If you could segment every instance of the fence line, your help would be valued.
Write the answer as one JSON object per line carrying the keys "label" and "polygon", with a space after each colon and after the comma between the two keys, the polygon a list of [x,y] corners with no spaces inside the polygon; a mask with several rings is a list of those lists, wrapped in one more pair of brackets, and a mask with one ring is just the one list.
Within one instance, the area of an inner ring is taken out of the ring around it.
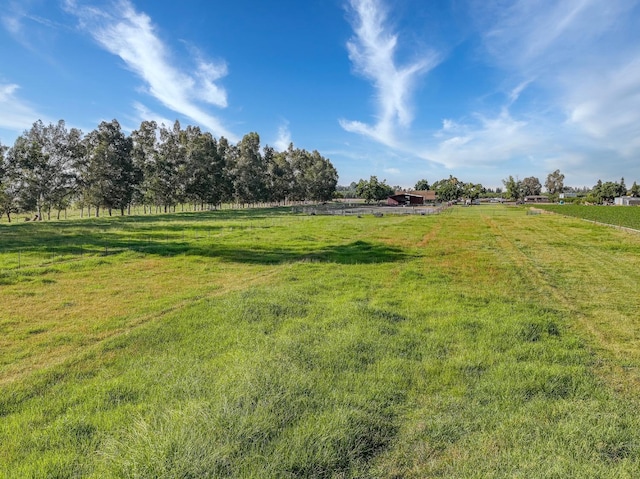
{"label": "fence line", "polygon": [[301,206],[292,208],[292,213],[300,213],[312,215],[334,215],[343,216],[366,215],[383,216],[384,214],[393,215],[420,215],[422,216],[439,214],[449,207],[444,205],[429,207],[400,207],[378,206],[357,206],[351,205],[347,206],[337,205],[314,205],[312,206]]}

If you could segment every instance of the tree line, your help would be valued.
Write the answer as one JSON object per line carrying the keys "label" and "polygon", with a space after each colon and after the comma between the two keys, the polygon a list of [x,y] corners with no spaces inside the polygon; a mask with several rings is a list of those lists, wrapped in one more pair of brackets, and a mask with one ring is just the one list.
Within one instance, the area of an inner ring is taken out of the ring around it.
{"label": "tree line", "polygon": [[[464,182],[455,177],[450,174],[449,178],[439,180],[430,185],[426,179],[420,179],[412,190],[411,187],[408,191],[420,191],[431,190],[435,191],[438,201],[448,202],[457,200],[462,197],[474,200],[490,191],[479,184],[468,182]],[[397,191],[405,191],[399,186],[391,186],[386,183],[386,180],[379,181],[377,176],[371,176],[368,180],[360,179],[358,183],[353,182],[349,187],[338,187],[338,192],[345,194],[351,194],[359,198],[363,198],[368,203],[385,200]]]}
{"label": "tree line", "polygon": [[129,136],[123,132],[116,119],[102,122],[97,128],[85,135],[78,128],[67,129],[64,121],[47,125],[39,121],[17,138],[11,148],[0,144],[0,213],[10,221],[12,213],[36,211],[37,219],[50,218],[52,210],[62,211],[73,205],[96,216],[116,210],[123,214],[130,211],[131,206],[142,206],[145,213],[153,208],[166,212],[180,204],[191,203],[196,208],[216,208],[226,201],[244,205],[264,203],[281,204],[293,201],[327,201],[333,197],[339,176],[331,162],[316,151],[310,152],[290,145],[286,151],[280,152],[269,146],[261,147],[259,135],[254,132],[248,133],[235,146],[222,136],[218,139],[194,126],[183,128],[177,120],[171,127],[144,120]]}
{"label": "tree line", "polygon": [[[595,204],[602,204],[614,202],[614,198],[624,196],[640,197],[640,186],[634,181],[633,185],[628,189],[623,178],[618,182],[607,181],[603,182],[599,179],[596,184],[591,188],[575,188],[564,186],[564,180],[565,176],[558,169],[547,176],[544,186],[551,200],[556,201],[561,193],[574,193],[580,196],[580,201]],[[542,189],[542,185],[537,177],[527,177],[522,180],[514,179],[512,175],[502,181],[505,187],[505,194],[507,198],[519,200],[532,195],[541,195]]]}
{"label": "tree line", "polygon": [[[435,192],[438,200],[443,202],[456,201],[463,198],[473,201],[479,198],[497,196],[511,200],[520,201],[529,196],[537,196],[542,195],[543,185],[537,177],[531,176],[521,180],[512,176],[502,180],[504,191],[500,188],[493,190],[478,183],[460,181],[457,177],[451,175],[431,184],[425,179],[420,179],[412,189],[418,191],[431,190]],[[628,195],[634,197],[640,197],[640,186],[635,182],[628,190],[623,177],[619,182],[597,180],[597,184],[592,187],[577,188],[569,187],[564,185],[565,176],[558,169],[547,175],[544,185],[547,194],[550,200],[557,201],[561,193],[575,193],[581,202],[600,204],[613,202],[615,197]],[[381,181],[375,176],[371,176],[368,180],[362,179],[347,186],[337,186],[338,194],[362,198],[368,203],[381,201],[392,195],[397,191],[404,191],[402,187],[388,185],[385,180]]]}

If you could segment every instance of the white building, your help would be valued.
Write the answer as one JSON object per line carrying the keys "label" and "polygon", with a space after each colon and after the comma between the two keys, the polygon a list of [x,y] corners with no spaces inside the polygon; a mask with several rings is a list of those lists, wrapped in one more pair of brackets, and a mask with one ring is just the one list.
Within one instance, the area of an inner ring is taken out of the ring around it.
{"label": "white building", "polygon": [[614,204],[616,205],[627,206],[640,206],[640,198],[636,197],[624,196],[620,197],[618,197],[614,199]]}

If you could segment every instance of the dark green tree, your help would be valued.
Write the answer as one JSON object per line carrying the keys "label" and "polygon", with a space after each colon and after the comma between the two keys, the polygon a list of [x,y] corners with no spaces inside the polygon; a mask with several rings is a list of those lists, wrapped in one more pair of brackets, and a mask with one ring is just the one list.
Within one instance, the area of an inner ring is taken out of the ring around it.
{"label": "dark green tree", "polygon": [[521,181],[521,188],[523,196],[527,196],[540,195],[542,190],[542,186],[538,178],[532,176],[525,178]]}
{"label": "dark green tree", "polygon": [[585,199],[587,202],[591,203],[602,204],[602,192],[603,182],[599,179],[596,184],[591,190],[588,194]]}
{"label": "dark green tree", "polygon": [[294,180],[294,175],[292,167],[285,152],[277,152],[272,148],[267,145],[264,149],[264,159],[267,166],[267,178],[270,201],[279,203],[286,202],[290,197],[293,190]]}
{"label": "dark green tree", "polygon": [[523,194],[521,181],[515,179],[510,175],[507,179],[503,179],[502,181],[505,188],[505,194],[507,199],[512,199],[518,201],[523,198]]}
{"label": "dark green tree", "polygon": [[239,204],[253,204],[267,200],[268,196],[267,191],[267,169],[260,151],[260,138],[257,133],[252,132],[245,135],[239,143],[237,147],[238,153],[233,169],[233,177],[234,197]]}
{"label": "dark green tree", "polygon": [[599,196],[602,202],[613,202],[614,198],[620,196],[621,188],[619,183],[615,182],[608,181],[601,184],[599,191]]}
{"label": "dark green tree", "polygon": [[333,198],[338,180],[338,176],[337,172],[329,160],[322,157],[318,151],[308,152],[303,150],[302,155],[307,157],[306,169],[302,173],[301,177],[305,183],[306,199],[313,201],[327,201]]}
{"label": "dark green tree", "polygon": [[604,182],[598,180],[597,184],[592,189],[586,199],[586,201],[600,204],[613,202],[614,198],[621,196],[622,187],[619,183],[610,181]]}
{"label": "dark green tree", "polygon": [[222,200],[229,202],[234,200],[234,170],[236,166],[238,155],[238,148],[232,144],[224,137],[220,137],[218,141],[218,155],[224,159],[224,172],[222,180]]}
{"label": "dark green tree", "polygon": [[548,175],[545,183],[545,187],[547,191],[550,195],[554,197],[563,191],[565,174],[561,174],[559,169],[558,169]]}
{"label": "dark green tree", "polygon": [[96,216],[100,215],[100,208],[107,209],[110,215],[113,209],[119,209],[122,216],[132,200],[135,189],[135,172],[132,157],[133,143],[131,137],[126,136],[122,131],[119,123],[115,119],[110,122],[101,122],[97,129],[89,133],[85,138],[86,150],[86,156],[85,169],[83,173],[83,184],[86,189],[86,198],[96,207]]}
{"label": "dark green tree", "polygon": [[627,194],[627,186],[626,188],[624,177],[622,177],[620,183],[618,187],[618,195],[616,196],[626,196]]}
{"label": "dark green tree", "polygon": [[418,191],[425,191],[430,189],[430,185],[426,179],[420,179],[415,185],[414,189]]}
{"label": "dark green tree", "polygon": [[188,174],[186,184],[186,195],[189,200],[200,205],[202,210],[205,204],[216,207],[221,203],[224,193],[224,158],[220,158],[217,142],[209,132],[202,133],[199,128],[190,126],[185,131],[187,139],[186,148],[186,170]]}
{"label": "dark green tree", "polygon": [[15,190],[14,177],[10,168],[10,165],[6,159],[5,154],[8,148],[0,143],[0,216],[6,215],[8,222],[11,222],[11,214],[17,211],[17,196]]}
{"label": "dark green tree", "polygon": [[[147,205],[158,204],[155,197],[154,183],[157,176],[158,160],[158,127],[156,121],[143,121],[138,129],[133,131],[131,134],[133,144],[132,157],[134,171],[136,178],[134,194],[132,199],[134,203],[143,205],[145,214],[147,209]],[[151,205],[149,207],[149,214],[152,210]]]}
{"label": "dark green tree", "polygon": [[365,203],[370,203],[383,200],[394,193],[393,189],[388,185],[386,183],[386,179],[381,182],[377,179],[377,176],[371,176],[369,180],[360,179],[360,180],[356,186],[356,192],[359,197],[365,199]]}
{"label": "dark green tree", "polygon": [[186,150],[186,143],[180,123],[176,120],[171,128],[161,124],[159,131],[159,139],[153,177],[148,180],[151,195],[156,205],[163,208],[165,212],[176,206],[185,196],[185,188],[186,176],[185,172]]}
{"label": "dark green tree", "polygon": [[9,151],[7,155],[10,168],[14,175],[13,179],[16,192],[21,209],[29,211],[36,210],[38,219],[42,219],[44,209],[49,213],[51,208],[62,205],[73,194],[76,184],[76,176],[75,165],[81,133],[74,129],[70,132],[66,129],[63,119],[57,123],[46,126],[39,120],[33,124],[32,128],[16,139],[14,145]]}
{"label": "dark green tree", "polygon": [[435,191],[437,196],[438,200],[447,202],[452,201],[456,201],[463,195],[463,184],[457,178],[450,175],[448,179],[444,179],[437,181],[431,185],[431,189]]}
{"label": "dark green tree", "polygon": [[464,197],[469,199],[471,201],[477,200],[481,194],[485,192],[485,188],[481,184],[467,183],[463,183],[462,192]]}

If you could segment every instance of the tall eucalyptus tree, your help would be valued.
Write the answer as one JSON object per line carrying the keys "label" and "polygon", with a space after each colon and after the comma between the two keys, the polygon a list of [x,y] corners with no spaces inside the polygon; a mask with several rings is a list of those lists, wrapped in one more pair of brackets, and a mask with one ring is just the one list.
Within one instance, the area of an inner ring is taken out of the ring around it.
{"label": "tall eucalyptus tree", "polygon": [[7,222],[11,222],[11,214],[17,211],[16,195],[11,168],[5,155],[8,148],[0,143],[0,216],[7,214]]}
{"label": "tall eucalyptus tree", "polygon": [[225,194],[225,160],[220,154],[217,140],[208,132],[203,133],[199,128],[190,126],[185,130],[186,144],[186,169],[187,175],[185,187],[187,199],[200,205],[201,210],[206,205],[217,207],[221,202]]}
{"label": "tall eucalyptus tree", "polygon": [[267,200],[268,196],[267,191],[267,169],[260,151],[260,138],[257,133],[253,132],[244,136],[238,145],[238,154],[233,169],[233,174],[234,196],[237,202],[243,204],[252,204]]}
{"label": "tall eucalyptus tree", "polygon": [[119,209],[122,215],[131,202],[134,194],[136,176],[132,158],[133,143],[131,137],[126,136],[122,131],[119,123],[115,119],[110,122],[101,122],[97,129],[92,131],[85,137],[86,155],[82,173],[83,184],[88,200],[96,207],[96,216],[100,215],[100,208],[107,209],[111,216],[112,209]]}
{"label": "tall eucalyptus tree", "polygon": [[185,187],[184,183],[186,176],[184,171],[186,158],[186,145],[184,139],[184,133],[181,128],[180,123],[176,120],[172,128],[168,128],[163,124],[160,128],[157,160],[155,164],[154,176],[150,181],[151,191],[156,205],[163,207],[165,212],[174,207],[185,197]]}
{"label": "tall eucalyptus tree", "polygon": [[[156,173],[158,160],[158,127],[156,121],[143,121],[137,130],[132,131],[131,136],[133,144],[132,149],[132,158],[135,174],[137,178],[136,184],[133,195],[133,203],[143,205],[143,210],[146,214],[147,209],[147,205],[155,204],[153,182],[156,177]],[[152,210],[151,205],[149,207],[149,214]]]}
{"label": "tall eucalyptus tree", "polygon": [[81,131],[74,129],[68,131],[62,119],[56,124],[45,125],[39,120],[33,124],[32,128],[26,131],[16,139],[14,145],[7,154],[8,162],[13,173],[13,181],[21,208],[27,210],[36,210],[39,219],[43,218],[43,210],[47,210],[49,215],[52,207],[62,208],[72,195],[76,184],[76,164],[78,159]]}

